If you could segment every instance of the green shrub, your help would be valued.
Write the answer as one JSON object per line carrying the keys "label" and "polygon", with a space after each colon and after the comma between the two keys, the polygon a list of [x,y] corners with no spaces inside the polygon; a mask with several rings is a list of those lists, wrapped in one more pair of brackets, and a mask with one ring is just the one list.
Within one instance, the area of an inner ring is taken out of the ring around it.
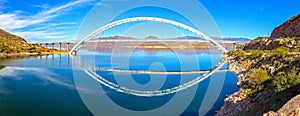
{"label": "green shrub", "polygon": [[227,53],[229,56],[237,56],[240,58],[238,59],[243,59],[245,56],[245,52],[242,50],[234,50],[236,51],[231,51]]}
{"label": "green shrub", "polygon": [[300,52],[300,42],[298,42],[297,47],[298,45],[298,50],[296,51]]}
{"label": "green shrub", "polygon": [[247,72],[248,79],[249,77],[249,82],[250,88],[261,90],[264,86],[263,87],[263,83],[269,80],[270,78],[271,80],[271,76],[269,76],[267,71],[266,70],[258,69],[250,69],[248,73]]}
{"label": "green shrub", "polygon": [[279,92],[292,87],[296,85],[300,84],[300,75],[297,75],[297,72],[295,68],[289,72],[288,73],[287,75],[285,72],[281,72],[276,75],[274,81],[273,79],[272,84],[276,91]]}
{"label": "green shrub", "polygon": [[285,46],[281,46],[277,48],[273,51],[276,53],[286,53],[290,51],[290,48],[284,47]]}
{"label": "green shrub", "polygon": [[255,59],[262,56],[263,52],[264,51],[258,50],[247,50],[248,54],[249,52],[250,54],[248,58],[253,59]]}
{"label": "green shrub", "polygon": [[0,70],[4,68],[6,67],[2,65],[0,65],[0,66]]}

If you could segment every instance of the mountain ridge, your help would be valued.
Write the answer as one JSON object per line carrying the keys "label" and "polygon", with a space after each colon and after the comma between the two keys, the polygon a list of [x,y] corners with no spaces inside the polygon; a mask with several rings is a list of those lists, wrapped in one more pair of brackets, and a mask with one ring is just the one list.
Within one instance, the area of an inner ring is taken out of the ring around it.
{"label": "mountain ridge", "polygon": [[[250,39],[246,38],[230,37],[221,38],[219,37],[213,37],[211,38],[217,40],[232,41],[243,42],[247,42],[251,41]],[[109,37],[103,37],[99,39],[120,39],[131,40],[138,39],[133,37],[119,36],[113,36]],[[191,36],[182,36],[184,37],[170,38],[164,38],[167,39],[180,39],[195,40],[203,40],[205,39],[201,37]],[[155,36],[149,35],[151,36],[147,36],[147,37],[143,39],[148,40],[157,40],[160,38]]]}
{"label": "mountain ridge", "polygon": [[270,37],[272,39],[282,38],[286,38],[295,37],[300,38],[300,14],[297,15],[292,17],[288,20],[286,21],[282,24],[274,29]]}

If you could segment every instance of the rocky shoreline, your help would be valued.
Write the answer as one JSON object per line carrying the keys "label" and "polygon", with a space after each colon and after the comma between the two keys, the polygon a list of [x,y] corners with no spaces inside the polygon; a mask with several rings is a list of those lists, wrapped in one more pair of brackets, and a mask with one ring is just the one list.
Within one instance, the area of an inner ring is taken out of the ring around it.
{"label": "rocky shoreline", "polygon": [[238,111],[239,113],[241,109],[240,106],[241,104],[237,103],[246,97],[242,92],[244,90],[243,85],[243,84],[246,80],[246,76],[245,75],[247,72],[247,70],[245,69],[236,62],[230,57],[227,56],[228,60],[229,68],[230,71],[236,74],[237,74],[238,80],[237,84],[239,88],[239,90],[226,98],[224,101],[225,102],[221,109],[216,112],[216,116],[233,115],[238,114]]}
{"label": "rocky shoreline", "polygon": [[[268,99],[272,94],[276,94],[274,92],[270,90],[260,91],[252,95],[252,94],[247,93],[247,90],[245,89],[245,85],[248,81],[247,77],[246,75],[248,71],[242,66],[240,66],[239,62],[235,61],[233,57],[227,57],[229,62],[229,70],[233,72],[238,75],[238,80],[237,84],[239,88],[239,90],[226,98],[224,101],[225,102],[221,109],[216,112],[216,116],[228,116],[243,115],[241,116],[254,115],[275,116],[300,116],[300,95],[297,96],[288,101],[288,102],[277,111],[264,112],[266,114],[263,114],[259,113],[253,114],[253,112],[263,112],[263,111],[260,110],[263,109],[267,106],[262,105],[259,101],[263,101]],[[252,114],[249,114],[249,112],[252,112]]]}

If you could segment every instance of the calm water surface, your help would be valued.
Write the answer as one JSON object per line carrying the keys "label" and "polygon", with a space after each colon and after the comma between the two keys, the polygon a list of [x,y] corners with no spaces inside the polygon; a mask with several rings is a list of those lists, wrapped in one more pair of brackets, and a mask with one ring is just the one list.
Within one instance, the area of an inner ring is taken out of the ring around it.
{"label": "calm water surface", "polygon": [[[72,69],[72,58],[67,55],[51,55],[47,56],[29,57],[19,58],[1,59],[0,64],[7,66],[0,70],[0,116],[80,116],[88,116],[93,114],[84,103],[81,99],[75,85],[73,72],[81,69]],[[128,59],[128,53],[111,54],[109,53],[98,53],[90,59],[89,55],[82,55],[81,58],[84,61],[92,61],[96,66],[110,68],[141,70],[171,71],[192,70],[204,70],[211,69],[215,63],[221,59],[220,55],[216,54],[210,54],[206,51],[201,51],[195,55],[184,52],[180,53],[180,59],[176,53],[168,51],[149,52],[145,51],[134,51]],[[223,73],[217,73],[196,85],[197,90],[191,103],[181,115],[186,116],[197,116],[209,84],[211,80],[224,82],[219,96],[206,115],[213,115],[224,103],[224,98],[237,90],[237,76],[231,72],[225,72]],[[108,97],[115,103],[124,108],[137,111],[145,111],[154,109],[159,107],[171,100],[174,94],[157,97],[138,97],[123,93],[117,92],[99,83]],[[201,76],[200,74],[182,75],[157,75],[135,74],[130,74],[131,78],[138,84],[142,85],[146,85],[150,83],[153,78],[160,79],[164,82],[159,89],[164,89],[174,87],[180,85],[180,78],[186,78],[185,81],[191,80],[197,76]],[[125,78],[126,74],[103,71],[96,71],[97,73],[111,82],[122,84],[132,82]],[[154,90],[158,88],[144,88],[137,86],[142,90]],[[191,58],[191,54],[198,62],[196,63]],[[137,87],[128,85],[128,88],[135,88]],[[125,60],[129,63],[124,63]],[[212,85],[215,86],[222,86],[220,85]]]}

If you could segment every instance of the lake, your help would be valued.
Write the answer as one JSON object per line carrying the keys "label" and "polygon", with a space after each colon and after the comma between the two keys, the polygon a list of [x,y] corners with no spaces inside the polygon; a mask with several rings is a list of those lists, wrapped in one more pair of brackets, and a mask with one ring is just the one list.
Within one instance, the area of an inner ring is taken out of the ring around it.
{"label": "lake", "polygon": [[[216,53],[212,53],[207,50],[198,50],[195,52],[183,51],[177,52],[165,50],[157,51],[137,50],[129,53],[125,52],[108,52],[94,53],[86,51],[78,53],[79,55],[75,57],[67,55],[58,55],[19,57],[0,60],[0,64],[7,67],[0,70],[0,116],[64,116],[115,115],[180,115],[184,116],[213,115],[224,103],[224,98],[238,90],[237,84],[237,76],[231,72],[221,72],[215,73],[194,86],[186,88],[183,90],[161,96],[153,96],[147,97],[134,95],[124,92],[116,90],[95,80],[87,75],[83,70],[91,70],[103,78],[110,82],[129,89],[141,91],[149,91],[162,90],[177,87],[194,79],[204,74],[138,74],[122,72],[114,72],[106,70],[89,69],[85,67],[101,67],[105,69],[139,70],[164,71],[169,71],[173,72],[180,71],[209,70],[221,60],[221,55]],[[228,68],[227,64],[222,68]]]}

